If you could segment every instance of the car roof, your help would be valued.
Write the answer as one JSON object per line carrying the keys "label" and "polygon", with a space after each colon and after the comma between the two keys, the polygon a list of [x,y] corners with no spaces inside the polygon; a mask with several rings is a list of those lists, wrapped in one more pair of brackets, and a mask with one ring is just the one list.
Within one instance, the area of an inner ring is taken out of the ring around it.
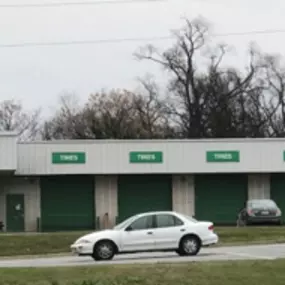
{"label": "car roof", "polygon": [[135,216],[139,216],[150,215],[167,214],[178,214],[177,212],[173,211],[150,211],[148,212],[140,213]]}
{"label": "car roof", "polygon": [[252,202],[265,201],[274,201],[270,199],[251,199],[249,200],[248,201],[248,202]]}

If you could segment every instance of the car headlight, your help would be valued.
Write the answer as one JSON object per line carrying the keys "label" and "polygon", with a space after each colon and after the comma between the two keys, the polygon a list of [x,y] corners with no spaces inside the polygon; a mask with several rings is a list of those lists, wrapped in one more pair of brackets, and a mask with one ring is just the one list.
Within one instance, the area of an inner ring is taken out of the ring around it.
{"label": "car headlight", "polygon": [[92,243],[88,240],[84,239],[80,239],[75,243],[78,244],[85,244]]}

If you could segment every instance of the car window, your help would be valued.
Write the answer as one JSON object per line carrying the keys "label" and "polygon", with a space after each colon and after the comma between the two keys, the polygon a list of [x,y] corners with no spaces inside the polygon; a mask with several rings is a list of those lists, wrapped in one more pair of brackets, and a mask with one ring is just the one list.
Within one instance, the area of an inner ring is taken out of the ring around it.
{"label": "car window", "polygon": [[270,207],[274,208],[277,207],[276,203],[274,201],[270,200],[263,199],[265,200],[252,200],[248,202],[248,206],[251,208],[266,207]]}
{"label": "car window", "polygon": [[194,218],[190,216],[184,215],[182,216],[187,219],[189,221],[193,223],[199,223],[197,222],[199,221]]}
{"label": "car window", "polygon": [[156,219],[157,227],[160,228],[169,227],[173,227],[181,225],[183,225],[183,222],[177,217],[173,215],[167,214],[159,214],[161,215],[156,215]]}
{"label": "car window", "polygon": [[134,230],[138,230],[149,229],[153,227],[153,215],[149,215],[151,216],[144,216],[139,218],[133,222],[130,226],[131,229]]}
{"label": "car window", "polygon": [[136,219],[137,218],[137,214],[136,216],[133,216],[116,225],[113,229],[116,230],[120,230],[126,227],[131,221]]}

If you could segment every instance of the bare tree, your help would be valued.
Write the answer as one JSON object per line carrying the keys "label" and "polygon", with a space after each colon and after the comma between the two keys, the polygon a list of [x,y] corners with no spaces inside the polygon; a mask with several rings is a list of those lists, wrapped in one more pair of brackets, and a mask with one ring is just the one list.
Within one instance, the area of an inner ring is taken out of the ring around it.
{"label": "bare tree", "polygon": [[[241,132],[237,132],[236,128],[246,120],[246,111],[243,107],[246,102],[244,98],[249,90],[255,74],[254,51],[251,49],[251,54],[249,67],[245,74],[231,68],[224,69],[220,66],[226,53],[226,45],[220,45],[216,48],[211,48],[207,42],[208,32],[208,26],[203,22],[196,19],[192,21],[186,20],[186,25],[182,30],[175,32],[176,42],[173,47],[161,52],[151,45],[145,47],[135,54],[139,60],[148,60],[153,62],[162,66],[170,76],[170,81],[168,87],[169,92],[174,102],[172,106],[173,113],[177,116],[184,137],[190,138],[213,137],[238,136],[246,136],[246,134]],[[197,64],[197,58],[202,54],[207,57],[209,61],[208,69],[205,71],[200,71]],[[206,54],[209,50],[214,51],[207,55]]]}
{"label": "bare tree", "polygon": [[[60,107],[51,119],[46,121],[43,128],[43,139],[141,139],[160,138],[261,137],[285,136],[285,67],[276,56],[262,54],[250,46],[249,53],[249,61],[244,70],[224,66],[223,61],[228,52],[227,46],[223,44],[212,46],[208,40],[209,34],[209,27],[205,22],[198,19],[192,21],[186,20],[185,26],[180,30],[172,32],[177,40],[172,47],[161,51],[151,45],[141,48],[135,55],[137,59],[150,61],[162,67],[166,73],[169,80],[165,91],[161,91],[153,78],[140,79],[140,88],[133,91],[116,89],[98,92],[90,95],[88,101],[82,107],[71,95],[61,97]],[[199,61],[201,55],[206,62],[206,68],[200,68]]]}
{"label": "bare tree", "polygon": [[136,139],[161,138],[170,137],[172,132],[166,112],[164,101],[160,100],[158,91],[156,86],[151,80],[140,80],[142,88],[143,89],[133,92],[126,90],[112,90],[108,93],[104,92],[91,95],[84,111],[85,122],[88,127],[88,132],[90,136],[99,139],[103,138],[124,139]]}
{"label": "bare tree", "polygon": [[43,127],[43,138],[47,140],[56,139],[127,139],[160,138],[169,137],[173,135],[172,130],[168,123],[168,119],[164,112],[164,103],[159,99],[154,86],[151,82],[141,81],[143,88],[142,93],[131,92],[127,90],[112,90],[108,92],[103,91],[90,95],[88,100],[84,106],[80,106],[71,101],[69,96],[60,97],[60,108],[50,120],[46,121]]}
{"label": "bare tree", "polygon": [[137,113],[138,117],[139,124],[143,132],[143,137],[148,138],[174,138],[179,136],[178,130],[175,124],[175,121],[171,113],[171,106],[166,98],[161,98],[161,92],[158,86],[155,82],[153,77],[147,76],[144,78],[139,80],[141,88],[136,91],[136,95],[134,95],[134,107]]}
{"label": "bare tree", "polygon": [[178,101],[174,110],[180,119],[182,126],[187,137],[198,137],[205,136],[200,132],[204,132],[201,126],[202,122],[201,110],[203,103],[200,99],[200,95],[197,88],[197,83],[195,79],[197,68],[195,64],[195,54],[205,46],[205,38],[209,28],[204,23],[197,21],[191,22],[187,20],[186,25],[181,31],[174,32],[177,42],[173,47],[160,53],[154,46],[149,45],[136,54],[136,57],[141,60],[144,59],[152,61],[160,65],[170,74],[171,78],[169,85],[169,91],[175,95]]}
{"label": "bare tree", "polygon": [[133,93],[126,90],[112,90],[109,92],[103,92],[90,95],[89,99],[83,111],[87,128],[88,135],[93,138],[100,139],[127,139],[140,137],[140,127],[137,123],[136,111],[133,106]]}
{"label": "bare tree", "polygon": [[25,111],[21,103],[13,100],[5,100],[0,103],[0,131],[16,131],[18,134],[18,139],[21,141],[26,141],[35,139],[38,135],[40,130],[40,111],[39,109],[31,111]]}
{"label": "bare tree", "polygon": [[277,55],[271,55],[265,54],[261,60],[264,68],[265,74],[265,78],[267,86],[266,92],[267,96],[267,112],[266,112],[269,124],[269,129],[271,132],[271,136],[284,137],[285,135],[285,68],[284,63],[281,57]]}
{"label": "bare tree", "polygon": [[66,93],[60,96],[58,104],[59,108],[56,110],[51,119],[45,121],[42,128],[42,137],[44,140],[61,139],[84,139],[86,138],[84,121],[83,120],[82,108],[79,103],[79,101],[75,94]]}

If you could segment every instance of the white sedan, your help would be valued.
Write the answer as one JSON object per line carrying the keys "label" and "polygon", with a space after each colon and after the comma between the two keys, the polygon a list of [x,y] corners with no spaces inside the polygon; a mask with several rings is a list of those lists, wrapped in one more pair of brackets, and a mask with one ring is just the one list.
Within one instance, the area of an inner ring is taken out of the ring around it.
{"label": "white sedan", "polygon": [[81,237],[71,245],[71,251],[75,254],[81,256],[90,256],[95,260],[111,260],[117,254],[145,252],[173,251],[182,256],[193,255],[197,255],[201,247],[213,245],[218,242],[218,236],[214,232],[213,222],[198,221],[191,217],[175,212],[164,211],[162,212],[151,212],[138,214],[129,218],[111,229],[95,232]]}

